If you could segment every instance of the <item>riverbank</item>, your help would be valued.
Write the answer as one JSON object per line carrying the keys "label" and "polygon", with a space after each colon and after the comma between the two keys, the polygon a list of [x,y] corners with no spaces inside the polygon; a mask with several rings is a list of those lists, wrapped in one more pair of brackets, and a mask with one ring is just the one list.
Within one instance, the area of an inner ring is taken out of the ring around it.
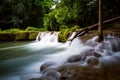
{"label": "riverbank", "polygon": [[7,32],[0,32],[0,42],[9,41],[28,41],[35,40],[37,35],[38,35],[39,31],[22,31],[20,32],[15,33]]}
{"label": "riverbank", "polygon": [[[7,32],[0,32],[0,42],[11,41],[28,41],[35,40],[39,32],[40,31],[26,31],[22,32],[13,33]],[[97,30],[93,30],[89,31],[86,35],[80,37],[83,42],[84,42],[89,39],[94,38],[92,37],[97,36],[97,32],[98,34]],[[104,35],[113,34],[119,37],[120,37],[120,30],[119,29],[117,30],[104,30]],[[63,39],[63,38],[59,38],[58,36],[58,41],[60,41],[60,43]],[[65,34],[63,35],[61,36],[65,37],[65,35],[66,35],[66,41],[68,37],[68,35]],[[63,43],[65,41],[64,39]]]}

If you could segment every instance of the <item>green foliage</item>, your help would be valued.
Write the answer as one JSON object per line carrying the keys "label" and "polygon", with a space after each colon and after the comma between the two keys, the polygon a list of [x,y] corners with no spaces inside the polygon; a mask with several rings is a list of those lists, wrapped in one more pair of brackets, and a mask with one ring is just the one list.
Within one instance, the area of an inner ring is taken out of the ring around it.
{"label": "green foliage", "polygon": [[74,25],[74,27],[70,28],[62,29],[58,35],[58,38],[59,42],[66,42],[66,41],[71,34],[77,29],[80,27],[78,25]]}
{"label": "green foliage", "polygon": [[67,29],[69,28],[74,29],[75,28],[76,29],[80,28],[78,25],[70,24],[66,25],[62,25],[60,26],[60,30]]}
{"label": "green foliage", "polygon": [[57,9],[55,9],[48,14],[45,15],[44,20],[44,26],[45,26],[47,30],[54,30],[52,31],[57,30],[61,30],[61,27],[64,27],[61,25],[73,25],[71,24],[75,25],[75,21],[77,17],[77,10],[70,9],[69,11],[69,9],[66,5],[65,7]]}
{"label": "green foliage", "polygon": [[28,27],[24,30],[27,31],[37,31],[38,29],[34,27]]}
{"label": "green foliage", "polygon": [[46,31],[46,29],[44,28],[38,28],[32,27],[28,27],[24,30],[27,31]]}
{"label": "green foliage", "polygon": [[[98,22],[98,5],[97,0],[1,0],[0,3],[1,4],[0,7],[0,29],[5,30],[5,29],[16,28],[25,29],[29,26],[34,26],[38,28],[45,29],[46,27],[46,29],[51,31],[56,30],[61,30],[62,25],[78,25],[82,27],[86,27],[87,26]],[[119,10],[120,4],[119,6],[120,0],[104,0],[103,3],[104,16],[103,17],[104,20],[112,18],[118,16],[120,16],[120,8]],[[53,6],[57,6],[56,7],[55,9],[50,8]]]}
{"label": "green foliage", "polygon": [[35,40],[39,32],[36,32],[33,31],[29,32],[29,40]]}
{"label": "green foliage", "polygon": [[45,28],[38,28],[32,27],[28,27],[24,30],[27,31],[45,31]]}
{"label": "green foliage", "polygon": [[[92,17],[91,13],[90,13],[92,9],[92,6],[95,8],[92,4],[90,5],[86,5],[91,2],[88,0],[80,0],[82,1],[78,0],[70,0],[66,1],[62,0],[62,2],[58,3],[57,7],[44,17],[44,26],[49,30],[61,30],[64,26],[64,28],[66,27],[67,29],[67,27],[62,25],[74,25],[85,26],[90,23],[92,23],[90,20],[91,16]],[[90,7],[91,9],[89,9]]]}
{"label": "green foliage", "polygon": [[50,12],[50,9],[53,4],[55,4],[53,0],[3,0],[1,1],[0,2],[0,15],[1,13],[0,20],[0,25],[1,23],[0,28],[3,30],[4,29],[17,28],[24,29],[28,26],[34,26],[43,28],[43,20],[44,14],[46,14]]}
{"label": "green foliage", "polygon": [[47,30],[52,31],[58,31],[59,29],[59,25],[56,20],[55,15],[57,11],[58,10],[54,10],[50,13],[45,15],[44,20],[44,28],[45,26]]}
{"label": "green foliage", "polygon": [[76,9],[66,7],[68,6],[63,6],[65,7],[61,8],[56,12],[55,17],[58,23],[61,24],[74,24],[75,21],[74,21],[77,17],[78,12],[77,14],[78,10]]}
{"label": "green foliage", "polygon": [[[98,5],[97,0],[61,0],[61,2],[57,4],[55,9],[53,10],[48,14],[47,15],[44,19],[44,26],[47,27],[48,31],[50,29],[55,30],[54,28],[58,27],[60,31],[61,29],[61,27],[67,27],[62,25],[78,25],[82,27],[84,27],[94,24],[98,22]],[[120,15],[120,13],[119,6],[120,8],[119,4],[118,6],[119,0],[113,1],[115,0],[108,0],[110,1],[104,0],[103,2],[104,8],[103,6],[104,12],[104,17],[103,15],[104,20],[111,18],[109,17],[113,18],[112,17]]]}
{"label": "green foliage", "polygon": [[8,32],[14,34],[18,32],[20,32],[24,30],[16,29],[15,28],[13,29],[4,30],[3,32]]}

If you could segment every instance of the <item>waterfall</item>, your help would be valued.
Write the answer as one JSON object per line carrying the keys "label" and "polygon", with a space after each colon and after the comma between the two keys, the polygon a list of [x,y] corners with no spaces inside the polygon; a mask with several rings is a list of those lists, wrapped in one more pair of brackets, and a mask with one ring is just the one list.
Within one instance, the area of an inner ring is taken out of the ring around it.
{"label": "waterfall", "polygon": [[69,40],[73,39],[73,38],[76,34],[76,32],[73,32],[72,34],[65,43],[66,46],[69,46],[71,43],[71,41]]}
{"label": "waterfall", "polygon": [[[51,56],[52,58],[53,59],[49,59],[49,57],[47,61],[50,61],[51,60],[62,64],[63,63],[69,58],[75,55],[87,55],[91,52],[92,53],[96,52],[95,53],[99,54],[104,57],[112,55],[117,52],[120,52],[120,38],[110,34],[108,34],[108,35],[104,37],[104,41],[101,43],[97,42],[98,36],[93,37],[93,38],[88,40],[84,43],[81,41],[79,37],[75,38],[71,43],[71,41],[67,41],[63,44],[62,48],[64,46],[66,46],[66,50],[63,52],[58,53]],[[37,41],[39,36],[41,42],[58,42],[57,38],[58,36],[58,32],[53,32],[51,35],[51,32],[41,32],[43,33],[39,33],[37,37]],[[69,40],[73,38],[75,36],[76,32],[72,32],[74,33],[67,39]],[[54,59],[53,57],[54,55]],[[50,55],[49,56],[50,58]]]}
{"label": "waterfall", "polygon": [[36,41],[47,42],[58,42],[58,32],[39,32],[39,33],[36,38]]}
{"label": "waterfall", "polygon": [[[58,80],[57,77],[58,79],[61,75],[63,76],[65,75],[59,74],[61,73],[55,70],[52,70],[57,67],[59,67],[57,68],[62,67],[62,65],[66,66],[66,65],[70,65],[71,63],[71,66],[67,66],[67,70],[68,69],[67,72],[63,72],[67,74],[67,76],[74,74],[74,71],[73,73],[69,73],[69,72],[73,71],[69,69],[72,65],[87,66],[92,66],[97,68],[101,67],[101,63],[104,67],[106,64],[109,65],[119,64],[120,56],[120,38],[112,35],[109,35],[104,37],[104,41],[101,43],[97,42],[98,36],[96,36],[89,40],[84,43],[81,41],[79,37],[75,38],[72,42],[68,41],[62,45],[68,45],[65,51],[57,53],[58,54],[48,55],[47,60],[43,63],[42,67],[46,65],[48,65],[46,69],[45,68],[45,75],[44,73],[44,69],[43,72],[41,70],[42,76],[42,77],[37,79],[46,79],[50,77],[47,75],[46,74],[51,74],[49,73],[53,74],[53,73],[56,75],[52,75],[50,78],[50,80]],[[76,33],[74,32],[69,39],[72,39]],[[50,63],[53,62],[53,64],[47,64]],[[52,71],[52,72],[50,71],[51,69]],[[68,71],[68,75],[67,73]],[[75,77],[71,77],[73,78]],[[75,79],[71,79],[73,80]],[[54,66],[51,66],[52,65]]]}

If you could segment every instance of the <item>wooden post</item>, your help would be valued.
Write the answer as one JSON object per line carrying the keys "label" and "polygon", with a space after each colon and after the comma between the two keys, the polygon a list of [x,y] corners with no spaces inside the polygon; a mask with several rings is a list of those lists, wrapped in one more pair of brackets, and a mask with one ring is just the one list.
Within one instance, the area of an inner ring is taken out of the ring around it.
{"label": "wooden post", "polygon": [[102,0],[99,0],[99,21],[98,34],[98,41],[101,42],[103,41],[103,23],[102,16],[103,18],[102,13],[103,13],[102,8]]}

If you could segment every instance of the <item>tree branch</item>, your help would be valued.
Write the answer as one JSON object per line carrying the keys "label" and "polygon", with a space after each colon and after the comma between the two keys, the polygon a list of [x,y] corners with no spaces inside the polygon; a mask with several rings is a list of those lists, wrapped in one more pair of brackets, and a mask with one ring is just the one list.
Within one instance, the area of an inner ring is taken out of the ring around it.
{"label": "tree branch", "polygon": [[[76,37],[82,36],[89,32],[91,30],[96,27],[98,27],[98,23],[91,25],[84,28],[80,30],[78,30],[76,31],[76,35],[71,39],[67,40],[69,41],[73,41]],[[107,20],[103,21],[103,24],[113,23],[120,20],[120,16],[118,17]]]}

